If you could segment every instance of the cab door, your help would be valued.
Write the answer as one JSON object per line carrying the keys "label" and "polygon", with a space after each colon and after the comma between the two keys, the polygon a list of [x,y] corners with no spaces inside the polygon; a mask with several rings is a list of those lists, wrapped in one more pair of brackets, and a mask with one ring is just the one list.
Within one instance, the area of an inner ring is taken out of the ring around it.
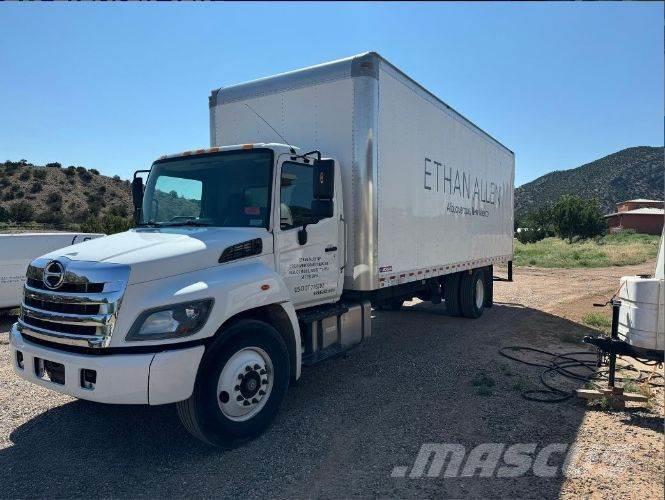
{"label": "cab door", "polygon": [[[321,199],[316,183],[323,180],[324,172],[318,171],[311,159],[307,163],[302,159],[293,160],[288,156],[277,164],[279,171],[276,201],[278,220],[274,227],[277,269],[287,286],[295,307],[302,308],[338,300],[341,292],[343,250],[340,241],[340,214],[341,206],[335,206],[333,193],[329,193],[331,199]],[[321,206],[333,207],[329,212],[322,214]]]}

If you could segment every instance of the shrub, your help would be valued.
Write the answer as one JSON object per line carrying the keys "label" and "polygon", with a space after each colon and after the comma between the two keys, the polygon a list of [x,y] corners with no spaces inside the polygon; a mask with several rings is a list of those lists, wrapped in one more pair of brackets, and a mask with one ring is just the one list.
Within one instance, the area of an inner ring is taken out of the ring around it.
{"label": "shrub", "polygon": [[49,207],[50,210],[55,211],[60,211],[62,207],[62,195],[57,192],[50,192],[46,199],[46,203]]}
{"label": "shrub", "polygon": [[95,175],[99,175],[100,173],[97,169],[91,168],[90,170],[89,168],[89,172]]}
{"label": "shrub", "polygon": [[20,223],[32,221],[34,210],[31,204],[25,201],[19,201],[11,204],[9,208],[10,219],[14,221]]}
{"label": "shrub", "polygon": [[114,181],[121,181],[121,179],[119,175],[114,175],[113,178]]}
{"label": "shrub", "polygon": [[65,171],[65,175],[72,177],[76,174],[76,167],[73,166],[69,166]]}
{"label": "shrub", "polygon": [[87,194],[87,202],[89,213],[96,217],[101,213],[101,209],[105,204],[103,199],[91,194]]}
{"label": "shrub", "polygon": [[85,167],[81,166],[77,166],[76,169],[77,173],[81,174],[88,171],[87,170]]}
{"label": "shrub", "polygon": [[4,171],[7,176],[13,176],[13,175],[18,169],[20,164],[8,161],[4,164],[5,166]]}
{"label": "shrub", "polygon": [[4,208],[5,207],[0,206],[0,222],[6,222],[10,220],[10,215],[9,211]]}
{"label": "shrub", "polygon": [[6,178],[0,178],[0,187],[5,187],[9,185],[10,183],[10,181]]}
{"label": "shrub", "polygon": [[111,206],[108,212],[109,215],[111,215],[125,218],[129,216],[129,214],[126,206],[117,204],[112,206]]}
{"label": "shrub", "polygon": [[33,174],[33,176],[35,179],[44,180],[46,177],[47,173],[45,169],[36,169]]}
{"label": "shrub", "polygon": [[47,163],[45,166],[49,168],[60,168],[63,166],[58,162],[53,162],[51,163]]}
{"label": "shrub", "polygon": [[76,207],[72,207],[70,211],[70,216],[71,220],[78,223],[82,223],[86,221],[90,216],[90,211],[86,209]]}
{"label": "shrub", "polygon": [[61,204],[62,202],[62,196],[60,193],[56,192],[52,192],[47,196],[46,203],[50,205],[55,204]]}
{"label": "shrub", "polygon": [[35,218],[37,222],[42,223],[56,225],[63,225],[66,221],[65,215],[62,212],[58,211],[45,210],[37,214],[36,218]]}
{"label": "shrub", "polygon": [[19,176],[19,179],[23,181],[26,181],[30,179],[32,173],[30,169],[24,169]]}
{"label": "shrub", "polygon": [[102,185],[100,185],[97,189],[98,193],[103,194],[107,191],[106,186]]}
{"label": "shrub", "polygon": [[112,234],[125,231],[133,227],[133,221],[129,218],[125,218],[113,215],[107,215],[101,218],[89,217],[81,226],[81,230],[85,232]]}
{"label": "shrub", "polygon": [[536,229],[528,227],[524,227],[516,233],[516,237],[520,243],[526,244],[529,243],[534,243],[543,239],[548,236],[545,231],[541,229]]}
{"label": "shrub", "polygon": [[30,193],[37,193],[41,191],[42,191],[43,187],[42,183],[37,181],[33,183],[30,189]]}
{"label": "shrub", "polygon": [[15,192],[15,197],[20,199],[24,197],[25,196],[25,192],[22,190],[20,189]]}
{"label": "shrub", "polygon": [[88,182],[92,179],[92,175],[91,173],[87,171],[82,171],[84,172],[79,172],[79,176],[82,181],[87,183]]}
{"label": "shrub", "polygon": [[10,201],[14,199],[15,197],[14,193],[11,191],[9,191],[4,194],[3,199],[5,201]]}

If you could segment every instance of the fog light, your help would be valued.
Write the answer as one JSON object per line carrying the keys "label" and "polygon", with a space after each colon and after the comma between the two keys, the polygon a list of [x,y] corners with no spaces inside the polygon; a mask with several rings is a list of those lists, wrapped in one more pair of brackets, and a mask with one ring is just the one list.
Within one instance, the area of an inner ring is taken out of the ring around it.
{"label": "fog light", "polygon": [[81,387],[85,389],[92,390],[95,388],[96,380],[96,370],[82,369],[81,372]]}
{"label": "fog light", "polygon": [[16,351],[16,360],[18,368],[23,370],[24,368],[24,360],[23,355],[21,351]]}

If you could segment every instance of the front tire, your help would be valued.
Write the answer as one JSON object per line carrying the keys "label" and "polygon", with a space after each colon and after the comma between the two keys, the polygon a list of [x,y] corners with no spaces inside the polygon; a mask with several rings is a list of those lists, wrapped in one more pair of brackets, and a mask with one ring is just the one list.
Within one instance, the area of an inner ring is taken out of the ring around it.
{"label": "front tire", "polygon": [[261,434],[271,423],[287,391],[290,378],[290,367],[288,351],[284,341],[275,328],[265,322],[254,320],[242,320],[224,331],[207,349],[200,366],[192,396],[187,400],[177,403],[178,414],[183,424],[193,436],[205,442],[221,448],[232,448]]}

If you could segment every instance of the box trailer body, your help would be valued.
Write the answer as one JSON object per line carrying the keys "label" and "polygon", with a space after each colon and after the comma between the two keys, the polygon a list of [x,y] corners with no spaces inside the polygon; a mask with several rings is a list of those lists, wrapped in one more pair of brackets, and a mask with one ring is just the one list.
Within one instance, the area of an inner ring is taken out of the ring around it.
{"label": "box trailer body", "polygon": [[33,259],[56,249],[67,247],[74,244],[103,236],[103,234],[63,232],[55,233],[16,233],[0,234],[0,311],[15,308],[20,305],[23,293],[23,286],[26,280],[26,270],[29,264]]}
{"label": "box trailer body", "polygon": [[345,290],[365,291],[513,259],[513,209],[514,153],[378,55],[368,53],[338,61],[214,91],[210,99],[210,122],[211,146],[263,142],[268,137],[318,149],[339,161],[348,220],[348,257],[344,280]]}
{"label": "box trailer body", "polygon": [[157,405],[176,403],[182,423],[194,436],[214,445],[229,447],[258,435],[271,421],[291,381],[300,378],[302,365],[314,364],[349,349],[371,334],[372,308],[395,310],[414,297],[445,306],[449,315],[476,318],[492,305],[493,263],[512,260],[513,153],[373,52],[212,92],[209,100],[211,147],[162,156],[148,170],[136,172],[132,184],[137,228],[38,257],[29,264],[20,315],[10,334],[11,359],[16,374],[35,383],[75,397],[108,403]]}

